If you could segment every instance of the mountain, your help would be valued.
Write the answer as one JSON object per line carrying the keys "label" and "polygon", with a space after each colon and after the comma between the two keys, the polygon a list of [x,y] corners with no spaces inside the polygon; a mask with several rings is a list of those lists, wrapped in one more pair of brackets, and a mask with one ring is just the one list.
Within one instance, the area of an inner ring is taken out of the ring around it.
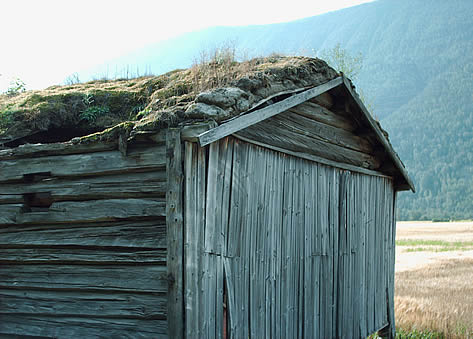
{"label": "mountain", "polygon": [[113,76],[113,70],[118,73],[129,65],[157,74],[176,68],[189,67],[202,53],[227,43],[236,48],[237,52],[248,57],[273,53],[312,55],[331,48],[338,43],[352,54],[362,53],[364,57],[363,69],[355,83],[362,91],[377,117],[388,131],[392,142],[416,183],[417,194],[403,193],[399,196],[399,218],[404,219],[473,219],[473,23],[473,1],[467,0],[379,0],[373,2],[297,21],[279,24],[241,27],[215,27],[187,34],[177,38],[149,46],[83,74],[80,76],[103,75]]}

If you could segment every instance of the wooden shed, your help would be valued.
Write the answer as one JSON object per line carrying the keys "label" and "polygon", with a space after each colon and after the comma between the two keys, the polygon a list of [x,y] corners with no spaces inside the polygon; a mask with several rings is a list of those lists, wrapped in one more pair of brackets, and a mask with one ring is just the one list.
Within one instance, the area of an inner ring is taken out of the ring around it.
{"label": "wooden shed", "polygon": [[[168,338],[361,338],[381,329],[386,337],[394,336],[394,307],[395,203],[397,190],[415,189],[405,169],[378,123],[371,117],[348,79],[342,75],[325,78],[317,84],[273,93],[244,111],[227,119],[193,119],[191,114],[169,127],[129,133],[117,133],[114,140],[81,142],[76,139],[61,143],[20,145],[0,151],[0,336],[63,338],[95,337]],[[219,91],[217,101],[231,97],[233,91]],[[205,93],[201,102],[210,103]]]}

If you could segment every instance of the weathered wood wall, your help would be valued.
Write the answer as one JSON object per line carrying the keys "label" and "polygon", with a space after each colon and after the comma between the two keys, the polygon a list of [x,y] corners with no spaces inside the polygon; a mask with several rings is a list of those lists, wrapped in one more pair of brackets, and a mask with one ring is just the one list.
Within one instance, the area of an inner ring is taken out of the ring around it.
{"label": "weathered wood wall", "polygon": [[317,98],[312,101],[305,102],[271,118],[237,132],[236,136],[264,145],[283,149],[301,154],[311,155],[318,158],[328,164],[336,164],[340,167],[344,165],[355,167],[362,170],[378,170],[381,166],[381,160],[375,149],[375,143],[364,135],[359,135],[360,125],[346,112],[340,108],[333,108],[329,109],[315,103]]}
{"label": "weathered wood wall", "polygon": [[[224,323],[224,302],[227,308],[227,332],[234,338],[302,338],[363,337],[392,323],[393,287],[394,247],[393,183],[389,178],[347,171],[277,152],[229,137],[209,145],[207,176],[206,173],[206,151],[190,143],[186,143],[185,164],[186,191],[185,200],[185,330],[188,338],[222,338]],[[197,199],[206,193],[206,200]]]}
{"label": "weathered wood wall", "polygon": [[163,136],[160,143],[128,145],[127,156],[107,145],[103,148],[68,145],[64,150],[59,146],[28,146],[11,153],[1,152],[0,157],[0,336],[23,335],[62,338],[127,337],[134,338],[167,337],[167,294],[168,284],[166,263],[167,247],[165,211],[166,173],[166,154]]}

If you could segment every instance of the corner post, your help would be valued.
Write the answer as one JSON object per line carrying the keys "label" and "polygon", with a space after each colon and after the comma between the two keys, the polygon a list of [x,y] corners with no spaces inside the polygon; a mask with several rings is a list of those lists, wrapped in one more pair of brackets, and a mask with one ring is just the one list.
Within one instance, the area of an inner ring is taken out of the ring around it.
{"label": "corner post", "polygon": [[166,168],[167,176],[166,209],[167,244],[168,302],[167,308],[168,310],[168,330],[169,338],[183,339],[184,327],[183,278],[183,160],[180,129],[168,129],[166,136]]}

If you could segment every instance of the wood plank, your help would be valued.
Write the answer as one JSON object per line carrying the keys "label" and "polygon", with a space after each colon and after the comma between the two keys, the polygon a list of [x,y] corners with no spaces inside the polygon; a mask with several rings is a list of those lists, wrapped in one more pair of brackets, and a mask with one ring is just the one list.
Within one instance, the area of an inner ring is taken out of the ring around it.
{"label": "wood plank", "polygon": [[184,206],[185,210],[184,219],[184,296],[185,318],[185,337],[191,339],[195,339],[199,338],[199,330],[200,326],[199,321],[199,304],[200,290],[198,285],[199,277],[199,257],[198,238],[199,228],[198,219],[196,215],[198,213],[197,206],[200,192],[197,185],[198,175],[198,155],[197,144],[189,142],[185,142],[185,161],[184,165],[185,175]]}
{"label": "wood plank", "polygon": [[0,195],[0,204],[19,202],[23,203],[24,201],[22,194],[29,193],[39,193],[43,192],[51,194],[51,198],[54,202],[61,201],[71,201],[90,200],[120,198],[134,198],[164,196],[166,191],[166,174],[164,170],[158,171],[139,173],[131,173],[120,175],[101,176],[73,178],[52,178],[44,179],[38,182],[9,184],[2,185],[1,190],[4,195]]}
{"label": "wood plank", "polygon": [[301,104],[290,109],[289,111],[293,112],[315,121],[351,132],[355,131],[357,127],[352,121],[347,118],[333,112],[329,110],[324,107],[312,102],[308,101]]}
{"label": "wood plank", "polygon": [[2,301],[1,314],[8,314],[12,315],[25,314],[47,316],[68,316],[72,315],[90,318],[102,317],[111,318],[160,319],[166,319],[166,303],[167,299],[165,295],[156,293],[148,293],[138,294],[118,292],[112,293],[69,291],[20,290],[14,289],[4,289],[0,291],[0,300]]}
{"label": "wood plank", "polygon": [[217,126],[217,122],[211,121],[213,122],[209,122],[203,123],[201,122],[183,126],[181,132],[181,138],[183,141],[194,142],[198,142],[198,136],[203,133]]}
{"label": "wood plank", "polygon": [[65,290],[98,290],[143,292],[166,293],[168,284],[167,271],[165,266],[153,265],[56,265],[47,264],[43,265],[3,265],[0,277],[0,289],[10,288],[17,289],[43,289],[54,290],[58,289]]}
{"label": "wood plank", "polygon": [[287,128],[297,133],[328,142],[335,145],[369,154],[373,154],[373,146],[366,140],[352,133],[311,119],[293,112],[284,112],[270,119],[275,123],[279,123],[282,128]]}
{"label": "wood plank", "polygon": [[219,172],[219,164],[220,158],[219,147],[219,143],[217,142],[210,145],[209,149],[208,172],[208,178],[206,196],[206,210],[205,233],[205,251],[209,253],[216,253],[220,254],[217,250],[217,226],[221,226],[217,222],[217,217],[220,221],[220,216],[217,210],[219,200],[217,194],[218,194]]}
{"label": "wood plank", "polygon": [[84,144],[74,143],[70,141],[61,143],[39,144],[26,144],[13,148],[0,150],[0,160],[5,160],[32,157],[37,157],[53,155],[64,155],[85,153],[100,152],[113,150],[118,148],[117,140],[109,142],[97,142]]}
{"label": "wood plank", "polygon": [[166,229],[164,220],[153,220],[149,221],[129,221],[58,225],[52,226],[48,224],[42,225],[14,225],[0,228],[0,248],[7,248],[11,247],[15,248],[36,246],[76,246],[115,247],[125,247],[130,248],[134,247],[145,248],[166,248]]}
{"label": "wood plank", "polygon": [[166,265],[166,249],[150,250],[131,250],[121,247],[118,249],[75,248],[54,247],[50,247],[28,248],[3,248],[0,252],[0,264],[79,264],[83,265],[100,264],[130,264],[132,265],[141,263],[161,265]]}
{"label": "wood plank", "polygon": [[[168,313],[169,337],[178,339],[184,337],[184,326],[183,269],[183,245],[184,241],[183,228],[183,196],[184,192],[183,177],[183,161],[182,148],[179,129],[168,129],[166,137],[166,162],[167,182],[168,188],[166,196],[166,218],[168,247],[167,264],[167,273],[169,278],[168,295]],[[159,153],[154,155],[159,158]]]}
{"label": "wood plank", "polygon": [[152,320],[115,318],[104,318],[98,317],[93,319],[73,316],[63,317],[52,316],[48,317],[37,315],[8,315],[0,314],[0,335],[6,335],[11,338],[17,336],[38,336],[53,338],[72,338],[76,337],[91,338],[119,338],[123,337],[130,338],[147,338],[158,337],[161,339],[172,338],[167,336],[168,325],[166,320]]}
{"label": "wood plank", "polygon": [[161,199],[109,199],[105,200],[94,200],[79,202],[58,202],[54,203],[46,210],[39,212],[29,212],[25,208],[23,204],[0,205],[0,224],[19,224],[46,223],[50,224],[57,223],[61,223],[111,221],[126,219],[149,218],[156,218],[165,216],[165,202]]}
{"label": "wood plank", "polygon": [[201,147],[234,133],[264,120],[282,112],[319,95],[341,84],[343,79],[340,77],[321,85],[292,96],[288,98],[271,105],[244,115],[240,116],[225,123],[198,136]]}
{"label": "wood plank", "polygon": [[297,131],[292,130],[289,125],[281,126],[281,122],[274,120],[269,120],[264,123],[254,125],[249,128],[238,132],[236,136],[242,136],[246,138],[292,151],[297,152],[310,154],[330,160],[373,170],[379,169],[380,164],[379,160],[373,156],[369,154],[345,148],[316,138],[310,135],[305,135],[301,134]]}
{"label": "wood plank", "polygon": [[347,78],[344,76],[342,77],[344,86],[349,94],[351,99],[353,100],[360,111],[360,113],[369,126],[375,133],[380,143],[381,143],[403,178],[411,190],[415,193],[415,187],[406,170],[404,166],[396,153],[389,142],[386,137],[380,129],[378,125],[371,116],[368,110],[353,89]]}
{"label": "wood plank", "polygon": [[99,152],[83,154],[77,154],[58,156],[47,156],[35,158],[27,158],[7,160],[0,162],[0,172],[2,175],[0,181],[4,182],[11,181],[23,181],[24,175],[36,173],[50,173],[51,176],[57,177],[89,176],[93,175],[136,172],[159,170],[165,168],[165,148],[162,146],[155,146],[146,148],[130,149],[126,158],[118,151]]}

